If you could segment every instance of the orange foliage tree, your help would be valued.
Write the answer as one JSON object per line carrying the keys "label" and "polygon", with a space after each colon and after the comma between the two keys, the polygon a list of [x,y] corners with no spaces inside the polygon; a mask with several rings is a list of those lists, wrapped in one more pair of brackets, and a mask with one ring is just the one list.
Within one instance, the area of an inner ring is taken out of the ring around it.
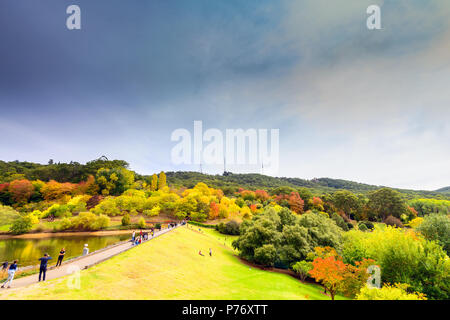
{"label": "orange foliage tree", "polygon": [[316,281],[321,283],[330,294],[333,301],[338,290],[342,287],[346,272],[347,272],[347,266],[341,260],[337,260],[333,255],[328,257],[324,258],[317,257],[313,262],[313,269],[308,272]]}

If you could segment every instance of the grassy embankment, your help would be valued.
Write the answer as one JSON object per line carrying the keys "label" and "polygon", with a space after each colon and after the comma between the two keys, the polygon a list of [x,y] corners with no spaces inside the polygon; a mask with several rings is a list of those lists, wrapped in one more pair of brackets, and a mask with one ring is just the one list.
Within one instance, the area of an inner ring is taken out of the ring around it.
{"label": "grassy embankment", "polygon": [[[10,289],[0,292],[0,299],[165,299],[326,299],[331,299],[322,293],[322,288],[317,285],[302,283],[289,275],[266,271],[251,267],[241,262],[230,247],[233,237],[222,235],[213,230],[196,227],[182,227],[154,240],[148,242],[89,269],[81,271],[81,289],[69,289],[67,285],[67,277],[51,280],[45,283],[38,283],[25,288]],[[213,257],[208,256],[209,248],[213,249]],[[206,256],[197,254],[200,249]]]}

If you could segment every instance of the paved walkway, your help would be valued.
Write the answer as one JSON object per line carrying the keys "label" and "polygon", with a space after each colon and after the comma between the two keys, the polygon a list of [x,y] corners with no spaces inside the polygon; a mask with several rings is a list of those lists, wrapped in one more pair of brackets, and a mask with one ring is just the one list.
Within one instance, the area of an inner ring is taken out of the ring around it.
{"label": "paved walkway", "polygon": [[[106,260],[112,257],[135,247],[131,243],[131,241],[128,241],[103,249],[98,250],[87,255],[67,261],[57,268],[53,266],[48,268],[46,275],[46,280],[50,280],[71,274],[73,272],[78,268],[82,270]],[[13,280],[11,288],[15,288],[22,287],[37,283],[38,281],[39,273]],[[176,226],[175,228],[165,229],[154,233],[155,235],[139,245],[144,245],[153,239],[161,235],[177,228]],[[56,263],[57,257],[53,257],[52,262]],[[135,235],[139,235],[138,231]],[[0,289],[1,290],[7,290],[5,289]]]}

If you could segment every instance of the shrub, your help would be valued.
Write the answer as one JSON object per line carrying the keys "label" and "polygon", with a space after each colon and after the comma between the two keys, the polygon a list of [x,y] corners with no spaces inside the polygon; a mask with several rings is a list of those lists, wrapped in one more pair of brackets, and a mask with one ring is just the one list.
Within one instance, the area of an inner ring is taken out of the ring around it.
{"label": "shrub", "polygon": [[122,225],[122,226],[126,226],[130,225],[131,221],[131,219],[129,215],[130,214],[125,214],[122,219],[121,221]]}
{"label": "shrub", "polygon": [[70,208],[66,205],[54,204],[42,213],[43,218],[59,218],[68,217],[72,216],[72,214],[69,209]]}
{"label": "shrub", "polygon": [[448,254],[450,251],[450,220],[447,215],[439,214],[430,214],[424,218],[422,223],[418,226],[416,230],[422,234],[428,239],[437,241],[444,249]]}
{"label": "shrub", "polygon": [[237,221],[233,220],[231,220],[225,224],[223,223],[216,225],[216,228],[220,233],[230,235],[239,235],[239,231],[240,225]]}
{"label": "shrub", "polygon": [[160,223],[156,223],[155,225],[155,229],[156,229],[160,230],[161,228],[161,224]]}
{"label": "shrub", "polygon": [[345,231],[347,231],[349,230],[347,224],[344,220],[340,215],[336,213],[332,213],[331,218],[331,219],[335,221],[335,222],[339,227]]}
{"label": "shrub", "polygon": [[277,255],[275,247],[271,244],[267,244],[260,247],[255,250],[255,262],[265,266],[273,266],[276,259]]}
{"label": "shrub", "polygon": [[138,222],[138,224],[139,228],[143,229],[146,228],[146,222],[144,218],[142,217],[141,217]]}
{"label": "shrub", "polygon": [[352,223],[348,222],[347,224],[348,230],[349,230],[354,228],[354,225]]}
{"label": "shrub", "polygon": [[385,284],[382,288],[371,288],[367,286],[363,287],[355,299],[359,300],[426,300],[426,296],[421,293],[416,292],[412,293],[407,292],[408,285],[398,283],[394,285]]}
{"label": "shrub", "polygon": [[31,230],[33,226],[32,219],[28,216],[24,216],[26,217],[21,217],[15,220],[11,226],[10,228],[10,232],[17,235],[25,233]]}
{"label": "shrub", "polygon": [[391,216],[388,216],[384,222],[386,225],[393,226],[400,228],[403,228],[403,225],[400,219],[394,217],[390,215]]}
{"label": "shrub", "polygon": [[383,282],[394,283],[405,283],[411,286],[411,290],[421,292],[434,299],[450,299],[450,280],[449,275],[450,265],[450,261],[445,251],[437,243],[418,236],[412,230],[408,230],[387,226],[383,229],[377,229],[372,232],[365,233],[357,230],[352,230],[344,234],[344,243],[342,253],[344,260],[349,263],[353,263],[364,258],[374,259],[381,269],[381,277]]}
{"label": "shrub", "polygon": [[361,230],[361,225],[365,225],[367,229],[373,230],[375,228],[373,223],[369,221],[360,221],[358,224],[358,226]]}
{"label": "shrub", "polygon": [[306,261],[299,261],[292,266],[293,271],[297,273],[302,281],[305,281],[308,275],[310,270],[312,270],[313,266],[312,267],[312,262]]}
{"label": "shrub", "polygon": [[105,215],[101,215],[97,216],[90,212],[81,212],[78,216],[71,218],[64,218],[60,223],[60,230],[98,230],[106,228],[110,224],[110,219]]}
{"label": "shrub", "polygon": [[358,228],[359,230],[364,232],[369,230],[365,224],[363,223],[359,224],[358,223]]}

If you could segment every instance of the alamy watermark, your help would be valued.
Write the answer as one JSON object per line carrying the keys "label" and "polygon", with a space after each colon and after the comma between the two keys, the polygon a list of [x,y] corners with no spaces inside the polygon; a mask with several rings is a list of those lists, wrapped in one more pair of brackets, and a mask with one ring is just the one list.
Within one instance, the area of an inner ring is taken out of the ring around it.
{"label": "alamy watermark", "polygon": [[171,141],[178,142],[171,150],[171,159],[173,164],[178,165],[182,164],[211,165],[223,165],[225,172],[229,166],[251,166],[260,167],[262,173],[272,175],[277,174],[279,167],[279,129],[226,129],[225,132],[215,128],[209,128],[203,132],[203,121],[194,121],[193,133],[185,128],[180,128],[173,131],[171,135]]}

